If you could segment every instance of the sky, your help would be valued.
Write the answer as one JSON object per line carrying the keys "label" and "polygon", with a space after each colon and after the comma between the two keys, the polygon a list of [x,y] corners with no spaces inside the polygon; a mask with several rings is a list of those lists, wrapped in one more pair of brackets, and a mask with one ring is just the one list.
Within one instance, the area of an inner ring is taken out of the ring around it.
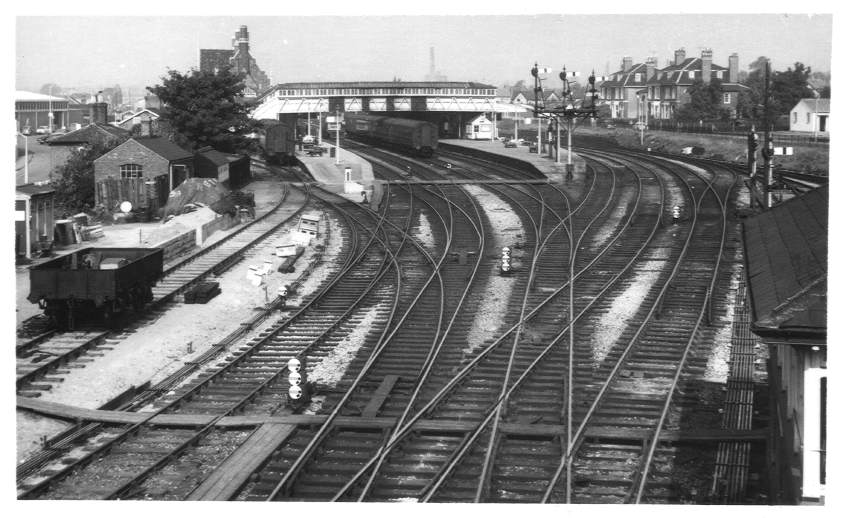
{"label": "sky", "polygon": [[[478,81],[496,85],[531,79],[529,71],[535,62],[558,69],[565,67],[586,77],[593,68],[599,75],[619,69],[623,56],[631,56],[636,64],[656,55],[661,66],[673,58],[675,49],[684,48],[688,56],[699,56],[702,49],[711,48],[716,64],[727,66],[730,53],[739,54],[741,70],[761,55],[771,58],[774,70],[784,70],[798,60],[818,72],[831,70],[833,16],[829,14],[590,14],[488,15],[493,9],[465,10],[446,7],[441,13],[466,12],[465,16],[422,14],[319,16],[34,16],[27,13],[14,17],[15,89],[35,91],[50,81],[63,87],[152,86],[171,68],[182,72],[198,66],[198,48],[230,49],[232,37],[240,25],[248,25],[252,55],[275,83],[299,81],[423,80],[430,68],[429,47],[435,48],[436,69],[453,81]],[[556,7],[541,5],[540,12],[556,13]],[[532,1],[514,5],[536,6]]]}

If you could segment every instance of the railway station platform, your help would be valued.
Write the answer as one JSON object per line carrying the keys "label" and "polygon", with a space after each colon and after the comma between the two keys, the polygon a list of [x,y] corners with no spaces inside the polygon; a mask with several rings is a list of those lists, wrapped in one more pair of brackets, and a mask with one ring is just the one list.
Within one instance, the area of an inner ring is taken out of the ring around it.
{"label": "railway station platform", "polygon": [[[468,153],[470,149],[473,154],[480,154],[495,155],[507,158],[513,161],[518,161],[520,166],[530,166],[544,175],[552,182],[562,182],[566,177],[566,149],[561,147],[560,159],[561,163],[556,163],[554,159],[549,157],[548,152],[539,154],[530,152],[529,146],[506,147],[502,141],[455,139],[440,139],[439,144],[441,149],[450,151],[456,149]],[[583,177],[585,170],[585,163],[582,157],[573,151],[573,179],[579,179]]]}
{"label": "railway station platform", "polygon": [[[363,192],[365,192],[368,201],[372,201],[374,178],[372,167],[370,163],[358,155],[343,148],[339,148],[338,164],[337,158],[329,153],[323,153],[319,156],[311,156],[305,151],[296,151],[296,158],[322,187],[332,192],[337,193],[355,202],[363,202]],[[330,142],[325,142],[325,149],[336,149],[335,146],[328,146]]]}

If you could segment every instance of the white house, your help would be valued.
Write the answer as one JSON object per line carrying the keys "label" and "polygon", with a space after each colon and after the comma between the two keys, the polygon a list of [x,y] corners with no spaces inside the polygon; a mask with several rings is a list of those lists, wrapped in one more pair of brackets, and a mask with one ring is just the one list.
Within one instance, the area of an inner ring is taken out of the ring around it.
{"label": "white house", "polygon": [[807,132],[828,133],[830,128],[829,120],[830,110],[830,99],[814,98],[808,98],[806,99],[801,99],[792,109],[790,113],[790,130],[794,131]]}

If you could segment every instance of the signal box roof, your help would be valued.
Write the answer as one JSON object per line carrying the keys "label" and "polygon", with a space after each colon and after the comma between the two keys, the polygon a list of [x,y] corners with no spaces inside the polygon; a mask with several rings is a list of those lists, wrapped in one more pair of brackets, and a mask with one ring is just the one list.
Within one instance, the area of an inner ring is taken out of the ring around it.
{"label": "signal box roof", "polygon": [[782,339],[826,339],[828,189],[826,185],[746,220],[744,224],[746,263],[753,314],[753,330],[761,336]]}

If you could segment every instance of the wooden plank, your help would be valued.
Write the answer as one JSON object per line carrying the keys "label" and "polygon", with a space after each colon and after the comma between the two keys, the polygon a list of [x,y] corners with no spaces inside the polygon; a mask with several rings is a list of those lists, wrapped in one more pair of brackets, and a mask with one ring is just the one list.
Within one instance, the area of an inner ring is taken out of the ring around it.
{"label": "wooden plank", "polygon": [[212,501],[225,501],[231,499],[242,488],[249,478],[274,451],[289,437],[296,427],[288,424],[265,424],[260,427],[234,452],[207,477],[202,484],[189,494],[186,500],[193,501],[203,500]]}
{"label": "wooden plank", "polygon": [[394,386],[400,378],[398,375],[386,375],[368,403],[361,413],[361,416],[371,418],[376,417],[380,409],[389,395]]}

